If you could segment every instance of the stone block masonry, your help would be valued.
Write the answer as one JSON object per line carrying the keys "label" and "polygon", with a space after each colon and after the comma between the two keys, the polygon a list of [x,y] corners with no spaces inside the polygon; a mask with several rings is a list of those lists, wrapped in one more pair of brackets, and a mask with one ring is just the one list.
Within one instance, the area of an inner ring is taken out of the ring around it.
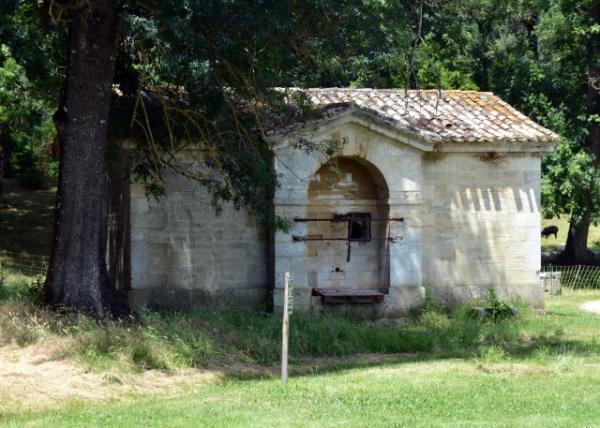
{"label": "stone block masonry", "polygon": [[445,303],[454,304],[469,298],[481,296],[491,287],[496,288],[501,296],[519,296],[539,307],[543,305],[543,290],[539,287],[540,253],[540,155],[533,153],[509,153],[498,165],[482,161],[480,155],[471,153],[446,153],[434,162],[424,162],[424,185],[427,190],[423,196],[423,223],[429,225],[423,228],[424,280],[435,298]]}
{"label": "stone block masonry", "polygon": [[132,262],[130,294],[134,302],[146,305],[176,308],[223,304],[238,306],[256,306],[266,303],[269,280],[267,273],[267,233],[243,210],[238,211],[226,204],[221,215],[217,215],[210,203],[210,197],[205,189],[196,183],[179,177],[171,177],[167,181],[166,196],[157,200],[147,198],[141,185],[131,185],[131,252]]}
{"label": "stone block masonry", "polygon": [[[347,222],[292,222],[291,230],[265,233],[244,210],[237,211],[225,203],[223,214],[216,215],[206,191],[198,184],[165,172],[166,196],[158,200],[147,199],[140,185],[131,185],[130,209],[131,297],[137,303],[181,309],[220,304],[232,306],[257,306],[271,303],[276,312],[281,310],[284,272],[293,272],[295,311],[324,311],[319,297],[311,296],[312,288],[377,289],[385,295],[384,301],[369,309],[383,317],[401,316],[423,304],[426,290],[440,303],[451,305],[484,295],[493,286],[501,297],[519,297],[536,306],[543,306],[543,290],[540,284],[540,219],[541,153],[552,150],[559,137],[538,125],[490,93],[463,91],[418,91],[328,88],[307,90],[307,94],[323,111],[323,117],[314,122],[268,131],[278,183],[272,203],[277,215],[289,218],[332,218],[337,215],[355,214],[360,218],[404,218],[403,222],[359,223],[349,228]],[[322,152],[298,149],[296,143],[302,138],[318,143],[334,140],[344,143],[333,159]],[[350,238],[361,240],[348,243],[342,239],[350,232]],[[294,236],[314,240],[294,240]],[[352,253],[348,261],[348,244]]]}

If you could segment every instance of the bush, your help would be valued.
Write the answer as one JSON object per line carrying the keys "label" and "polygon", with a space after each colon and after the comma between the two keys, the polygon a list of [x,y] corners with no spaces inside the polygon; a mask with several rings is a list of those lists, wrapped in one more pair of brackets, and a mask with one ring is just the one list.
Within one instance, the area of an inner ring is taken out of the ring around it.
{"label": "bush", "polygon": [[49,122],[29,129],[13,133],[13,139],[15,143],[10,160],[11,166],[14,172],[15,176],[24,187],[34,190],[41,189],[46,189],[51,186],[58,173],[58,162],[52,159],[50,155],[50,149],[54,132],[51,122]]}
{"label": "bush", "polygon": [[511,318],[516,317],[518,312],[516,308],[512,306],[507,302],[498,298],[494,288],[489,288],[484,307],[476,307],[472,308],[472,314],[477,317],[489,318],[494,322]]}

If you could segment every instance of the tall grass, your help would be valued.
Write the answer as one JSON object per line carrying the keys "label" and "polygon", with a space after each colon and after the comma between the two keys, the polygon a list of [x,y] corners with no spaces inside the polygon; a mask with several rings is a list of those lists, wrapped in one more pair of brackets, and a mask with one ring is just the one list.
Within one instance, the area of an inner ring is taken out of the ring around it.
{"label": "tall grass", "polygon": [[[118,367],[127,370],[151,369],[174,370],[187,367],[208,367],[216,365],[245,364],[275,365],[280,357],[281,321],[267,312],[237,309],[185,312],[152,311],[140,309],[141,324],[135,324],[113,321],[98,322],[83,315],[70,314],[59,315],[31,303],[32,289],[24,279],[13,278],[1,287],[0,296],[0,344],[14,343],[20,346],[52,343],[56,353],[62,357],[76,358],[94,368]],[[504,348],[517,347],[532,336],[524,329],[536,316],[523,307],[520,318],[494,322],[473,318],[467,305],[448,312],[430,305],[424,312],[415,318],[388,325],[382,325],[374,321],[335,315],[316,316],[307,314],[293,314],[290,328],[290,352],[292,365],[302,358],[352,355],[359,353],[417,353],[421,355],[478,356],[485,347],[492,345]],[[538,335],[553,334],[539,327]]]}

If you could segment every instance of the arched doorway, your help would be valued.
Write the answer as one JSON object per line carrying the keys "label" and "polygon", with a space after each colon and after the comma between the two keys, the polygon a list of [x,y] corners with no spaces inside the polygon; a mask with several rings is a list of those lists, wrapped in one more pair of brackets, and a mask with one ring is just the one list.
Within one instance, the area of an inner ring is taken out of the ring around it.
{"label": "arched doorway", "polygon": [[389,233],[389,226],[387,221],[373,221],[387,218],[389,214],[388,198],[389,194],[387,185],[382,175],[374,166],[359,158],[340,157],[330,161],[320,167],[309,184],[307,213],[309,218],[332,219],[338,216],[350,216],[351,220],[335,222],[323,221],[312,221],[307,224],[307,237],[314,240],[306,241],[306,265],[308,285],[312,288],[355,288],[389,290],[389,254],[387,237]]}

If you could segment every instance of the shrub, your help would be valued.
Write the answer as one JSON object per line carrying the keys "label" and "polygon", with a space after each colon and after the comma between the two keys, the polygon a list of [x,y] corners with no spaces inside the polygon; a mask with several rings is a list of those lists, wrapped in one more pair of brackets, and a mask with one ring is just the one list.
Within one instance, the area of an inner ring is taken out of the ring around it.
{"label": "shrub", "polygon": [[515,317],[517,314],[517,309],[504,300],[499,299],[494,288],[490,288],[489,290],[483,307],[474,307],[471,312],[476,317],[488,318],[495,322]]}

